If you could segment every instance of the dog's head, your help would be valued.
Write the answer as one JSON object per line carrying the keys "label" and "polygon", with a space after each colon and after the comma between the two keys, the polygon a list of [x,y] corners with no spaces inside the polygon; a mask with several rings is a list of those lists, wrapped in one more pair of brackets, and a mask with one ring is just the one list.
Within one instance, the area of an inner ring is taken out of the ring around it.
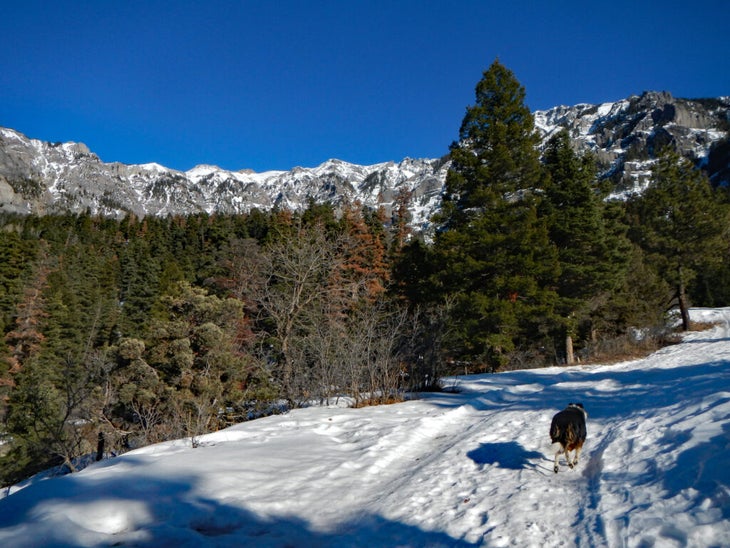
{"label": "dog's head", "polygon": [[568,409],[576,409],[581,411],[587,418],[588,414],[587,412],[586,412],[582,403],[569,403],[568,405]]}

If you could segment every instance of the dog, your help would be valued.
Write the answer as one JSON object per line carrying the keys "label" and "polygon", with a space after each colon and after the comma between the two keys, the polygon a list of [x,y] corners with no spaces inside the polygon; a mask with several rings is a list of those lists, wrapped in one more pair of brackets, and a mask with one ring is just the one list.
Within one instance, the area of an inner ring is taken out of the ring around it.
{"label": "dog", "polygon": [[[559,443],[560,445],[555,455],[554,466],[554,472],[558,474],[559,466],[558,461],[559,455],[565,453],[568,465],[571,469],[578,464],[580,452],[586,439],[587,432],[586,427],[586,420],[588,415],[584,408],[582,403],[569,403],[567,407],[555,415],[552,420],[550,430],[550,436],[552,443]],[[572,461],[570,455],[570,451],[574,451],[574,457]]]}

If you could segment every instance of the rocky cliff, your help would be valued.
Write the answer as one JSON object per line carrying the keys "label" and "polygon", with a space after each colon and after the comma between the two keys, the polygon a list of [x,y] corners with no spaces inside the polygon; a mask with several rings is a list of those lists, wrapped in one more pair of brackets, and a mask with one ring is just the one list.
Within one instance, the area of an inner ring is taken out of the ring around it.
{"label": "rocky cliff", "polygon": [[597,105],[583,104],[570,107],[559,107],[535,113],[535,123],[545,142],[560,129],[567,129],[576,149],[582,151],[591,151],[598,160],[601,178],[609,180],[617,194],[641,189],[648,181],[652,163],[665,147],[671,147],[706,170],[715,184],[727,183],[730,179],[728,172],[730,157],[725,149],[730,128],[730,97],[693,100],[673,98],[668,92],[647,92],[621,101]]}

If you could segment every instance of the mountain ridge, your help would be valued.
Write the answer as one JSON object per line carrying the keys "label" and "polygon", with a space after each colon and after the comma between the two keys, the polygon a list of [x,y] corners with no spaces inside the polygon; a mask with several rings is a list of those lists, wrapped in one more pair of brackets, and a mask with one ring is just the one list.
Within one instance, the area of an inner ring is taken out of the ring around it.
{"label": "mountain ridge", "polygon": [[[105,163],[83,143],[51,143],[29,138],[14,129],[0,128],[0,213],[41,214],[88,211],[97,214],[120,217],[130,213],[138,216],[207,213],[238,214],[257,209],[286,208],[300,211],[311,202],[330,202],[337,207],[356,202],[371,208],[383,207],[388,215],[395,208],[396,200],[408,195],[411,224],[415,229],[427,229],[430,218],[438,209],[448,167],[448,155],[438,159],[406,159],[363,166],[332,158],[313,168],[295,167],[287,171],[278,170],[255,172],[246,169],[231,171],[204,164],[183,172],[154,163],[139,164]],[[599,179],[606,180],[615,196],[639,190],[647,184],[652,163],[662,147],[670,146],[706,170],[715,185],[730,183],[730,146],[727,139],[730,126],[730,96],[705,99],[677,99],[667,92],[646,92],[615,102],[561,106],[533,113],[543,148],[551,136],[561,129],[567,130],[576,150],[594,153],[599,167]]]}

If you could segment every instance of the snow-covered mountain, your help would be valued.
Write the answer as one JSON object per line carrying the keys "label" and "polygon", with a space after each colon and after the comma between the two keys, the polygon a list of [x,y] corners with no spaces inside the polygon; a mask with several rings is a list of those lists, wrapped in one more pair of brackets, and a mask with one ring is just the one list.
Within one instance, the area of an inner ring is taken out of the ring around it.
{"label": "snow-covered mountain", "polygon": [[[429,217],[438,209],[449,159],[410,159],[363,166],[332,159],[316,167],[258,173],[247,171],[228,171],[212,166],[198,166],[184,173],[157,164],[131,165],[103,162],[82,143],[49,143],[29,138],[11,129],[0,129],[0,211],[40,214],[69,211],[121,216],[128,212],[141,216],[205,212],[238,213],[278,206],[296,209],[304,208],[312,201],[338,204],[359,202],[370,207],[383,207],[389,213],[397,196],[409,194],[412,225],[416,228],[427,226]],[[652,161],[660,147],[670,144],[709,170],[715,182],[730,181],[730,146],[727,139],[730,122],[730,97],[701,100],[674,99],[669,93],[647,93],[613,103],[559,107],[535,113],[536,126],[545,141],[561,128],[567,128],[578,150],[592,150],[602,165],[602,177],[610,180],[618,193],[639,187],[645,182]]]}
{"label": "snow-covered mountain", "polygon": [[652,163],[664,147],[670,146],[706,170],[714,184],[730,183],[730,151],[728,147],[730,124],[730,96],[713,99],[679,99],[666,92],[647,92],[624,100],[599,105],[583,104],[570,107],[561,106],[535,113],[535,124],[543,139],[543,146],[551,136],[561,129],[567,129],[575,148],[580,151],[591,151],[599,162],[601,178],[610,179],[616,193],[639,190],[648,182]]}
{"label": "snow-covered mountain", "polygon": [[[364,408],[313,407],[252,421],[200,437],[195,449],[187,439],[157,444],[97,463],[77,474],[49,479],[38,478],[0,493],[0,545],[7,548],[60,546],[297,547],[645,547],[730,547],[730,309],[692,309],[692,320],[718,322],[713,330],[687,334],[681,344],[671,345],[644,359],[617,364],[549,368],[451,379],[446,382],[457,391],[421,395],[420,399],[394,405]],[[588,437],[576,469],[568,469],[563,458],[558,475],[553,472],[553,454],[548,434],[552,415],[570,402],[582,401],[588,413]]]}
{"label": "snow-covered mountain", "polygon": [[336,205],[358,201],[367,206],[390,208],[399,191],[407,191],[410,195],[413,224],[424,223],[437,206],[448,166],[442,160],[414,159],[363,166],[332,159],[317,167],[258,173],[250,171],[227,171],[214,166],[202,165],[183,173],[157,164],[130,165],[103,162],[82,143],[55,144],[31,139],[11,129],[0,129],[0,211],[41,214],[67,211],[82,212],[88,209],[95,213],[117,216],[130,212],[138,216],[199,213],[243,213],[255,208],[267,210],[277,206],[297,210],[305,207],[312,200],[318,203],[331,202]]}

